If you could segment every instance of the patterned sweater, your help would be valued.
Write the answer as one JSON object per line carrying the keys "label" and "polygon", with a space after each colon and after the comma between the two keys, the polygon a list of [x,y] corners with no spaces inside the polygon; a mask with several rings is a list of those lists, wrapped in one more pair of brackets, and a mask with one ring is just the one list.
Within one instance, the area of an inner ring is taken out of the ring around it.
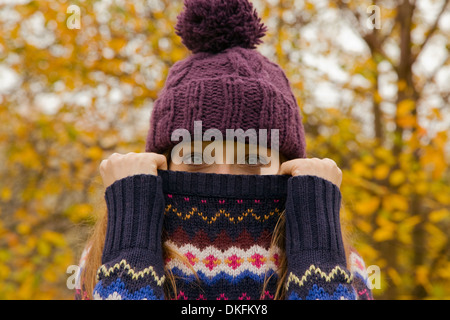
{"label": "patterned sweater", "polygon": [[[98,271],[98,282],[93,292],[94,299],[166,299],[164,298],[218,300],[273,299],[278,284],[281,249],[271,242],[273,232],[281,214],[285,214],[286,224],[285,254],[287,259],[287,273],[283,285],[286,291],[285,299],[371,299],[364,264],[360,257],[352,250],[348,269],[339,220],[341,195],[338,187],[325,180],[314,176],[258,175],[227,175],[166,171],[159,170],[158,176],[146,175],[136,175],[117,181],[106,189],[105,196],[108,212],[107,231],[101,266]],[[163,285],[171,273],[175,277],[176,291],[165,296]],[[184,261],[172,255],[163,256],[163,247],[184,257]]]}

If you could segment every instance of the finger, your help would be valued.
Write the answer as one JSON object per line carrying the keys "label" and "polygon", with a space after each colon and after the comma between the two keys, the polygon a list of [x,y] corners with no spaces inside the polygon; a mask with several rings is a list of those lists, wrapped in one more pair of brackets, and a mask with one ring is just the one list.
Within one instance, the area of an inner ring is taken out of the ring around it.
{"label": "finger", "polygon": [[290,175],[294,176],[303,174],[303,166],[301,165],[305,164],[307,159],[294,159],[296,160],[291,160],[283,163],[280,167],[279,172],[278,174],[283,175]]}
{"label": "finger", "polygon": [[156,158],[157,162],[157,168],[163,170],[167,170],[167,158],[163,155],[158,154]]}
{"label": "finger", "polygon": [[106,169],[106,166],[108,162],[107,160],[102,160],[101,164],[100,162],[99,171],[102,176],[103,176]]}
{"label": "finger", "polygon": [[291,172],[289,170],[289,166],[291,161],[286,161],[288,162],[285,162],[281,164],[277,174],[280,175],[286,175],[291,174],[287,172]]}
{"label": "finger", "polygon": [[163,155],[154,153],[150,153],[149,155],[152,160],[151,163],[152,169],[156,175],[158,169],[163,170],[167,170],[167,158]]}
{"label": "finger", "polygon": [[326,158],[322,159],[322,160],[327,162],[336,167],[337,167],[337,165],[335,161],[329,158]]}
{"label": "finger", "polygon": [[116,153],[114,153],[110,155],[109,159],[114,159],[118,158],[123,154]]}

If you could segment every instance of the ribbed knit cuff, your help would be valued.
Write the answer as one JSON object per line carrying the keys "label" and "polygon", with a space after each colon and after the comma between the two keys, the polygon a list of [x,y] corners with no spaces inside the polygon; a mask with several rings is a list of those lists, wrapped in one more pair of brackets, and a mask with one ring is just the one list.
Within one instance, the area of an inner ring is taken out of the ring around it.
{"label": "ribbed knit cuff", "polygon": [[164,193],[185,194],[204,196],[232,197],[241,198],[266,198],[285,197],[287,190],[287,182],[290,176],[286,175],[243,175],[221,174],[210,173],[173,171],[165,170],[158,170],[158,176],[162,177],[163,183],[163,189]]}
{"label": "ribbed knit cuff", "polygon": [[[162,182],[161,177],[141,174],[127,177],[117,181],[107,188],[105,192],[105,196],[108,212],[108,218],[107,229],[102,261],[104,263],[130,255],[147,256],[152,260],[155,259],[158,265],[162,265],[161,235],[164,211],[164,199],[162,191]],[[148,261],[142,261],[144,266]]]}
{"label": "ribbed knit cuff", "polygon": [[286,251],[289,269],[306,269],[312,264],[345,265],[345,252],[341,233],[340,214],[341,194],[339,188],[327,180],[314,176],[297,176],[289,178],[287,188],[288,188],[286,204]]}

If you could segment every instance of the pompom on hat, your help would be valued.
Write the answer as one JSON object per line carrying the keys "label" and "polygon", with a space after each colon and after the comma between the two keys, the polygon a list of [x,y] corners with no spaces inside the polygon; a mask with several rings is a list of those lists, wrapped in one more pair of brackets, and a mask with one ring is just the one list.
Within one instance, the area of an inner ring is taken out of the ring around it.
{"label": "pompom on hat", "polygon": [[279,151],[288,159],[305,158],[305,134],[299,107],[292,92],[289,81],[282,69],[254,49],[260,44],[267,30],[249,0],[185,0],[183,12],[179,14],[175,31],[182,38],[182,42],[192,53],[189,57],[174,64],[169,71],[165,86],[159,94],[152,112],[146,144],[146,152],[162,153],[176,145],[179,141],[171,141],[172,132],[177,129],[186,129],[193,135],[195,121],[202,121],[202,130],[217,129],[225,136],[227,129],[241,129],[245,131],[249,129],[267,129],[267,142],[271,139],[270,135],[271,129],[279,129]]}
{"label": "pompom on hat", "polygon": [[251,49],[255,49],[257,45],[262,43],[261,39],[265,34],[267,29],[261,21],[256,12],[252,10],[252,4],[245,0],[236,1],[186,0],[185,5],[186,10],[179,15],[175,33],[182,38],[182,43],[190,50],[194,53],[201,52],[205,52],[218,53],[230,48],[238,46],[244,48]]}

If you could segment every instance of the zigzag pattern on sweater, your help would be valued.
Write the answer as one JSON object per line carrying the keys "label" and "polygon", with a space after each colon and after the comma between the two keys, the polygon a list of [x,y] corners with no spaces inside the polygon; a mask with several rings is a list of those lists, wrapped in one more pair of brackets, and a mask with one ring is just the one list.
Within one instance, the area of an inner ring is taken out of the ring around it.
{"label": "zigzag pattern on sweater", "polygon": [[140,278],[151,276],[158,286],[162,286],[165,280],[165,275],[159,277],[153,267],[151,266],[137,272],[124,258],[119,263],[117,263],[111,267],[107,267],[104,265],[101,266],[97,272],[97,280],[100,280],[101,276],[108,277],[113,273],[118,273],[116,272],[124,271],[127,275],[131,276],[133,280],[137,280]]}
{"label": "zigzag pattern on sweater", "polygon": [[[324,288],[320,287],[315,283],[304,298],[304,300],[355,300],[356,296],[355,291],[351,289],[350,290],[346,287],[341,284],[338,285],[336,289],[332,293],[328,293]],[[290,300],[303,300],[296,291],[293,291],[288,298]]]}
{"label": "zigzag pattern on sweater", "polygon": [[165,207],[165,215],[173,214],[183,220],[188,220],[196,216],[201,218],[205,223],[212,224],[221,219],[225,219],[232,223],[239,223],[245,221],[243,219],[252,218],[256,221],[260,222],[264,222],[268,220],[273,216],[278,217],[280,216],[281,212],[278,208],[276,208],[268,213],[263,215],[256,214],[253,208],[250,208],[237,215],[232,216],[232,214],[223,209],[219,209],[214,215],[210,216],[206,215],[196,207],[192,207],[191,209],[186,212],[181,212],[170,204]]}
{"label": "zigzag pattern on sweater", "polygon": [[343,269],[339,266],[336,266],[328,273],[321,270],[320,267],[316,267],[315,265],[311,265],[309,269],[305,271],[304,275],[300,278],[292,272],[289,274],[288,279],[285,285],[286,290],[288,290],[290,285],[292,282],[300,287],[304,286],[305,283],[310,279],[314,277],[318,277],[321,281],[325,280],[326,282],[330,282],[334,280],[338,280],[338,281],[346,283],[350,285],[353,279],[353,274],[349,275],[347,271]]}
{"label": "zigzag pattern on sweater", "polygon": [[187,275],[193,274],[193,270],[198,273],[199,272],[210,278],[214,277],[219,273],[223,272],[232,277],[236,277],[245,271],[259,275],[264,274],[271,270],[277,270],[279,266],[279,259],[281,251],[278,247],[273,247],[266,249],[256,244],[245,250],[232,245],[227,250],[220,250],[213,246],[209,246],[201,250],[192,244],[176,245],[173,241],[167,240],[164,245],[177,252],[183,254],[189,262],[190,266],[178,259],[168,259],[164,264],[170,269],[177,268]]}
{"label": "zigzag pattern on sweater", "polygon": [[271,245],[272,235],[269,230],[263,228],[260,230],[252,230],[252,234],[244,227],[241,232],[239,229],[238,232],[232,232],[235,230],[229,230],[223,229],[214,233],[208,229],[207,231],[200,229],[195,232],[188,226],[178,226],[176,229],[166,230],[165,238],[169,239],[177,245],[182,245],[189,243],[197,247],[198,249],[203,250],[207,247],[213,246],[219,250],[227,250],[230,246],[234,246],[246,250],[256,244],[267,250]]}
{"label": "zigzag pattern on sweater", "polygon": [[104,288],[101,279],[97,284],[94,290],[93,295],[94,300],[163,300],[165,296],[155,296],[154,291],[150,285],[140,288],[135,291],[131,291],[126,288],[126,284],[119,278]]}
{"label": "zigzag pattern on sweater", "polygon": [[269,299],[273,299],[279,277],[278,273],[281,250],[277,247],[272,246],[272,233],[284,208],[285,199],[267,197],[259,199],[241,198],[227,198],[170,193],[166,195],[163,241],[164,247],[183,256],[185,261],[176,257],[165,259],[165,268],[175,276],[179,299],[259,299],[263,296]]}
{"label": "zigzag pattern on sweater", "polygon": [[235,285],[241,283],[244,279],[247,281],[250,279],[258,285],[262,284],[266,278],[272,277],[272,279],[278,279],[278,274],[273,270],[268,271],[262,274],[257,274],[250,271],[246,270],[242,272],[236,276],[232,276],[223,271],[218,273],[212,277],[206,275],[200,271],[197,272],[197,277],[193,274],[187,274],[182,270],[176,267],[171,270],[174,275],[181,277],[185,283],[190,283],[198,281],[206,285],[211,286],[221,281],[226,281],[226,283]]}

